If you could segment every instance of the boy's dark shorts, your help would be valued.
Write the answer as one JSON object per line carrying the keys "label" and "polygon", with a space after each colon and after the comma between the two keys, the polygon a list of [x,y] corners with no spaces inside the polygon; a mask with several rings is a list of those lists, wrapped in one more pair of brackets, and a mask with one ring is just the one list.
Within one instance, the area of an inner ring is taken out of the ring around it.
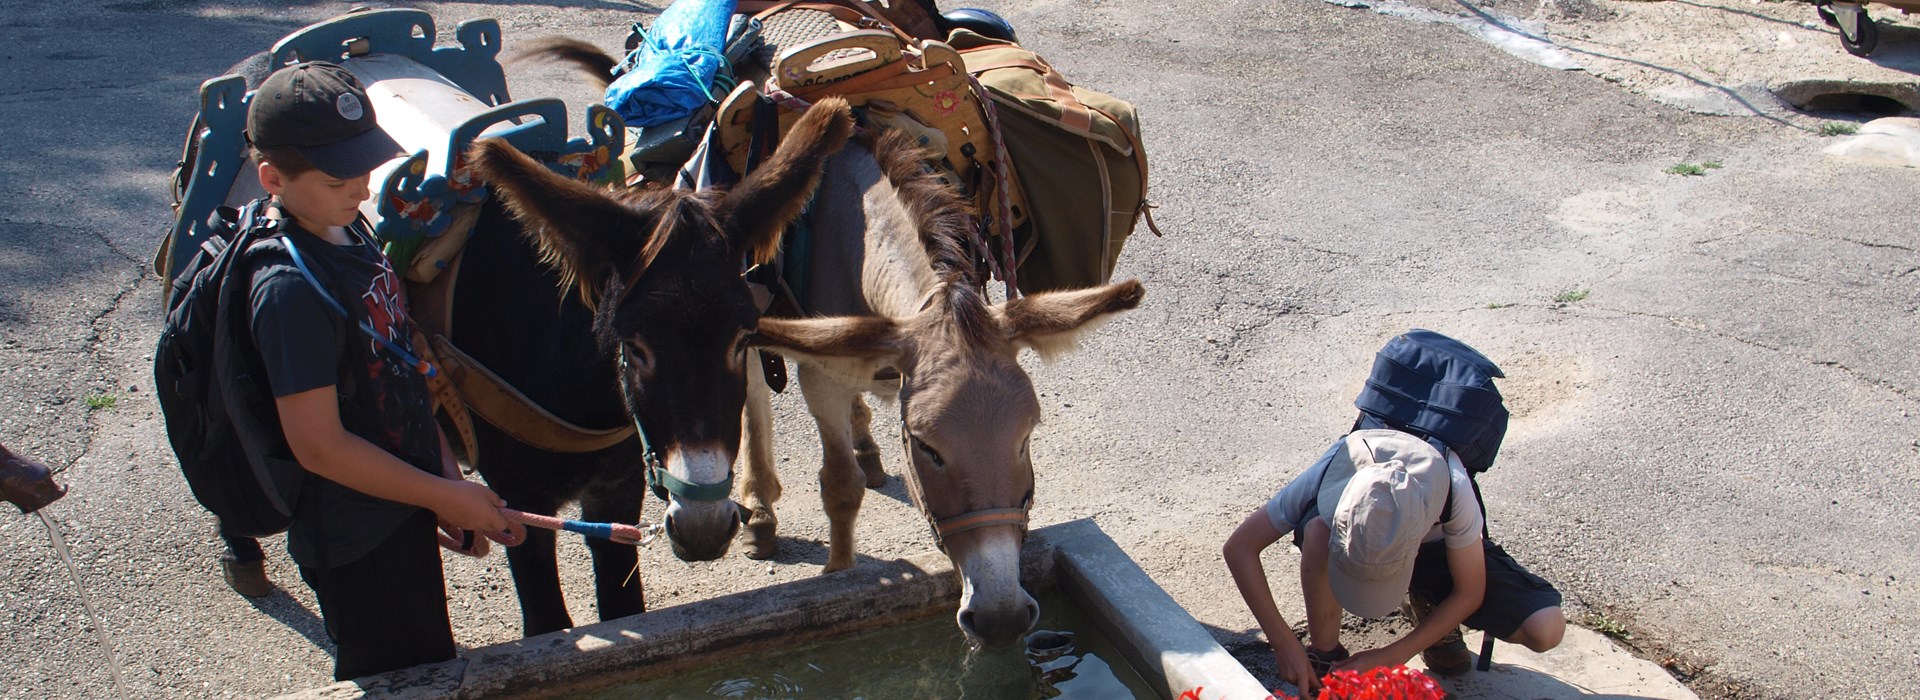
{"label": "boy's dark shorts", "polygon": [[[1463,622],[1468,627],[1490,633],[1497,638],[1510,638],[1531,615],[1541,610],[1563,605],[1562,595],[1549,583],[1520,565],[1498,545],[1483,539],[1486,556],[1486,586],[1482,606]],[[1423,544],[1417,556],[1408,594],[1420,596],[1437,604],[1453,591],[1452,576],[1446,561],[1444,539]],[[1305,525],[1293,529],[1292,538],[1296,549],[1303,543]],[[1303,523],[1320,516],[1314,508],[1301,519]]]}
{"label": "boy's dark shorts", "polygon": [[[1551,584],[1521,566],[1497,544],[1482,539],[1486,555],[1486,588],[1482,606],[1464,621],[1465,626],[1493,634],[1496,638],[1510,638],[1532,614],[1544,609],[1562,606],[1562,596]],[[1409,592],[1437,604],[1452,592],[1453,584],[1443,540],[1423,544],[1417,557]]]}

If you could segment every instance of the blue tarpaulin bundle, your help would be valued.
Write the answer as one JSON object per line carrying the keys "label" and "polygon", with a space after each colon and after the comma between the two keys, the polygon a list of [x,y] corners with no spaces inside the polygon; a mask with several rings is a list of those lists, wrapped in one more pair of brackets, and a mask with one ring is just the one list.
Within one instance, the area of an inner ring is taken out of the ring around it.
{"label": "blue tarpaulin bundle", "polygon": [[716,74],[725,64],[724,52],[730,20],[736,8],[736,0],[675,0],[655,20],[640,45],[626,59],[623,72],[607,88],[605,103],[622,117],[631,128],[653,126],[686,116],[714,99],[709,89]]}

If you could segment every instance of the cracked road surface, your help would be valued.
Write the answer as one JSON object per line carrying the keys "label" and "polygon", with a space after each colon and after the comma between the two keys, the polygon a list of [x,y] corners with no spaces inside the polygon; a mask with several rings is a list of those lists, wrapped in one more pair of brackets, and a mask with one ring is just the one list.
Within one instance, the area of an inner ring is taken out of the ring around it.
{"label": "cracked road surface", "polygon": [[[1378,345],[1408,327],[1434,328],[1466,340],[1502,363],[1515,417],[1498,465],[1483,481],[1494,533],[1518,557],[1567,591],[1573,617],[1594,613],[1626,626],[1657,661],[1673,655],[1707,693],[1789,698],[1920,696],[1920,534],[1919,301],[1915,172],[1828,160],[1819,137],[1776,120],[1700,116],[1661,106],[1587,75],[1527,65],[1456,30],[1305,0],[1211,2],[985,0],[1072,80],[1135,101],[1142,111],[1163,238],[1137,233],[1117,271],[1147,283],[1146,305],[1086,338],[1080,353],[1049,366],[1029,358],[1047,420],[1032,444],[1039,473],[1036,525],[1090,516],[1265,680],[1274,669],[1216,554],[1223,536],[1351,423],[1350,403]],[[0,441],[60,468],[73,493],[52,508],[118,647],[134,697],[258,696],[326,683],[331,663],[311,598],[273,540],[271,574],[287,591],[251,605],[219,583],[208,519],[193,504],[162,440],[147,363],[158,324],[160,283],[144,268],[167,217],[165,186],[201,79],[344,5],[173,1],[47,4],[0,0],[0,123],[9,124],[7,157],[0,161]],[[0,698],[102,697],[112,693],[99,648],[37,521],[0,512]],[[779,397],[783,554],[776,562],[681,563],[657,547],[641,556],[650,605],[663,607],[816,574],[826,555],[810,420],[792,395]],[[560,32],[614,48],[642,5],[610,0],[430,4],[445,34],[460,18],[500,17],[508,44]],[[446,560],[456,636],[466,648],[515,639],[519,620],[502,558]],[[867,498],[858,531],[861,557],[892,558],[933,548],[897,480]],[[594,95],[559,68],[510,67],[517,96],[563,95],[577,107]],[[594,620],[582,546],[562,542],[574,619]],[[1268,558],[1284,612],[1299,620],[1293,555],[1275,550]],[[1724,165],[1698,178],[1664,174],[1669,165],[1710,161]],[[901,465],[892,425],[875,421],[891,469]]]}

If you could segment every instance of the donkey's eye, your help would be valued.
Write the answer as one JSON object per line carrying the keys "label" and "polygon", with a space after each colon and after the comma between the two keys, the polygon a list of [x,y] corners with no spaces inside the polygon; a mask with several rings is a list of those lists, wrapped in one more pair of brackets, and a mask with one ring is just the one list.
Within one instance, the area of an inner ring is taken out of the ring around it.
{"label": "donkey's eye", "polygon": [[737,337],[734,343],[733,352],[735,355],[742,354],[750,347],[753,338],[753,334],[748,332],[742,331]]}
{"label": "donkey's eye", "polygon": [[940,454],[917,437],[909,437],[911,444],[915,450],[921,453],[923,457],[935,467],[941,469],[947,468]]}
{"label": "donkey's eye", "polygon": [[652,375],[654,368],[654,357],[649,347],[636,339],[629,338],[623,342],[624,351],[622,354],[623,362],[629,364],[632,369],[644,375]]}

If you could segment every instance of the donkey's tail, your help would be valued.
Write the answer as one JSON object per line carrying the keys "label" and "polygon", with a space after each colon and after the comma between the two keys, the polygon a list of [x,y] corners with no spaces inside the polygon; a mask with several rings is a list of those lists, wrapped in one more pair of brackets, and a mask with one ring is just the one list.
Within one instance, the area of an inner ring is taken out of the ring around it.
{"label": "donkey's tail", "polygon": [[525,48],[515,52],[509,60],[513,62],[528,61],[545,61],[572,64],[602,89],[612,81],[612,72],[617,64],[616,59],[588,42],[565,37],[552,36],[534,39]]}

